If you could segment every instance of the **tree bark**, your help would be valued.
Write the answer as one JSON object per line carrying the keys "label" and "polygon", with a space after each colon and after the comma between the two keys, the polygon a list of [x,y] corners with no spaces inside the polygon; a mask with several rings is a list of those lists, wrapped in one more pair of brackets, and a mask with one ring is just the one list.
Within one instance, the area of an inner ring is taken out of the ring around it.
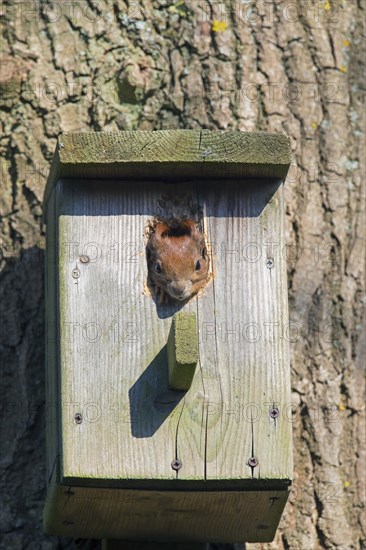
{"label": "tree bark", "polygon": [[42,535],[42,511],[45,495],[44,312],[44,228],[42,224],[42,197],[57,136],[61,131],[190,128],[257,130],[288,133],[293,143],[293,162],[286,184],[286,230],[291,324],[281,336],[291,340],[293,398],[287,414],[294,431],[295,469],[294,488],[273,544],[247,544],[247,549],[365,549],[364,505],[365,485],[364,393],[365,329],[364,323],[365,263],[365,188],[361,180],[365,170],[363,61],[364,9],[362,1],[344,2],[230,1],[184,0],[172,3],[166,0],[116,1],[26,2],[12,1],[3,3],[0,19],[3,33],[2,66],[0,75],[1,127],[1,348],[2,360],[1,419],[2,455],[0,548],[45,548],[98,547],[98,543],[66,540]]}

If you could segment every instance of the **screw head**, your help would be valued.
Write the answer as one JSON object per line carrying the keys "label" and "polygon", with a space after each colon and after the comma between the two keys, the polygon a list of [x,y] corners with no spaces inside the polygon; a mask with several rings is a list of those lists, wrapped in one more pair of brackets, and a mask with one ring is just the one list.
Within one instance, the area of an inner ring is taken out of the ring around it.
{"label": "screw head", "polygon": [[171,466],[173,470],[178,471],[182,466],[182,464],[180,460],[176,459],[172,461]]}
{"label": "screw head", "polygon": [[279,414],[279,409],[277,408],[272,408],[269,412],[269,414],[270,418],[274,419],[278,418],[280,413]]}
{"label": "screw head", "polygon": [[79,257],[80,261],[80,262],[85,264],[90,262],[90,260],[89,256],[85,255],[83,255]]}
{"label": "screw head", "polygon": [[76,413],[74,417],[76,424],[81,424],[82,422],[82,414],[80,413]]}
{"label": "screw head", "polygon": [[76,279],[78,279],[80,276],[80,271],[78,269],[74,269],[72,272],[72,277]]}
{"label": "screw head", "polygon": [[274,260],[270,258],[268,259],[267,260],[266,265],[268,269],[272,269],[274,266]]}
{"label": "screw head", "polygon": [[255,457],[253,456],[249,458],[247,464],[252,468],[256,468],[254,467],[258,466],[258,459]]}

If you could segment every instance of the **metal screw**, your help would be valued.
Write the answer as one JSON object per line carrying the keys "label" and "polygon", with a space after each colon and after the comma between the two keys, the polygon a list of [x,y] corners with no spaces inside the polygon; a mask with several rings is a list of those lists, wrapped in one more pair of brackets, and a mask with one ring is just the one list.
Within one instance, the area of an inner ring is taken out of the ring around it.
{"label": "metal screw", "polygon": [[182,464],[180,460],[176,459],[171,463],[171,468],[172,466],[173,470],[178,471],[182,466]]}
{"label": "metal screw", "polygon": [[268,259],[267,260],[266,265],[268,269],[272,269],[274,266],[274,260],[270,258]]}
{"label": "metal screw", "polygon": [[82,422],[82,414],[80,413],[76,413],[74,418],[75,418],[76,425],[77,424],[81,424]]}
{"label": "metal screw", "polygon": [[272,408],[269,412],[269,416],[273,419],[275,419],[279,417],[279,409],[277,408]]}
{"label": "metal screw", "polygon": [[80,256],[80,262],[85,263],[89,263],[90,261],[90,260],[89,256],[85,255],[81,255],[83,256]]}
{"label": "metal screw", "polygon": [[248,459],[248,463],[246,464],[252,468],[256,468],[254,467],[258,466],[258,461],[256,457],[253,456]]}
{"label": "metal screw", "polygon": [[74,269],[72,272],[72,277],[76,279],[78,279],[80,276],[80,271],[78,269]]}

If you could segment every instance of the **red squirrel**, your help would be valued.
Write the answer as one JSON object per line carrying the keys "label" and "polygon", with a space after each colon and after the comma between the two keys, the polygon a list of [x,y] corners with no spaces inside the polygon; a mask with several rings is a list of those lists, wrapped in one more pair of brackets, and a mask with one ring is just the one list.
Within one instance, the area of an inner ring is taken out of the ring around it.
{"label": "red squirrel", "polygon": [[158,222],[150,236],[147,245],[147,258],[149,277],[154,286],[159,305],[167,301],[167,295],[174,300],[183,302],[199,291],[207,283],[209,272],[209,258],[203,233],[198,230],[196,223],[192,220],[175,220],[170,222],[166,221]]}

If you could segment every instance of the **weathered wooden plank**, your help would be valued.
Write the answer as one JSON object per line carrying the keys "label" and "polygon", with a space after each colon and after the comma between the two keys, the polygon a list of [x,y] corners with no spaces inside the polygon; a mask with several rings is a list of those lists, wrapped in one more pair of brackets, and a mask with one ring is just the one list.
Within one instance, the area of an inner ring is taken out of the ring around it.
{"label": "weathered wooden plank", "polygon": [[272,540],[288,496],[288,491],[228,491],[218,492],[122,490],[55,486],[48,496],[44,513],[44,526],[46,534],[56,534],[69,537],[81,537],[126,539],[156,542],[207,542],[268,542]]}
{"label": "weathered wooden plank", "polygon": [[[192,436],[179,442],[179,456],[185,466],[177,473],[170,464],[177,458],[177,434],[182,409],[191,396],[178,393],[167,401],[168,381],[166,346],[173,314],[180,306],[165,306],[158,309],[146,290],[147,268],[145,254],[144,232],[156,211],[158,201],[172,189],[170,184],[142,184],[137,195],[132,185],[121,188],[112,183],[103,185],[88,182],[88,193],[84,192],[85,182],[65,182],[60,185],[58,204],[60,247],[61,371],[63,461],[62,459],[62,479],[99,480],[116,479],[157,480],[202,479],[204,469],[202,452],[195,446],[202,446],[201,424],[195,424]],[[201,390],[200,379],[196,377],[191,389],[193,395]],[[90,263],[80,262],[80,257],[89,253],[91,257]],[[183,193],[190,192],[186,184]],[[78,412],[82,417],[75,421]],[[185,309],[190,310],[192,305],[188,304]]]}
{"label": "weathered wooden plank", "polygon": [[[206,323],[201,340],[200,355],[204,379],[205,397],[208,403],[206,478],[211,479],[228,479],[257,478],[290,480],[292,476],[292,435],[288,407],[290,400],[290,366],[286,333],[288,320],[286,267],[285,263],[282,220],[282,186],[275,182],[262,183],[260,189],[248,183],[245,193],[235,183],[214,191],[211,186],[200,185],[199,197],[204,203],[214,259],[215,276],[212,287],[198,302],[198,318]],[[249,465],[248,460],[254,455],[258,463],[254,468]]]}
{"label": "weathered wooden plank", "polygon": [[119,180],[134,179],[185,179],[190,178],[241,179],[250,177],[263,178],[285,178],[291,159],[290,141],[287,136],[278,133],[195,130],[162,130],[150,132],[82,132],[62,134],[58,140],[45,193],[44,203],[47,204],[52,189],[58,180],[65,177],[110,179],[115,178]]}

